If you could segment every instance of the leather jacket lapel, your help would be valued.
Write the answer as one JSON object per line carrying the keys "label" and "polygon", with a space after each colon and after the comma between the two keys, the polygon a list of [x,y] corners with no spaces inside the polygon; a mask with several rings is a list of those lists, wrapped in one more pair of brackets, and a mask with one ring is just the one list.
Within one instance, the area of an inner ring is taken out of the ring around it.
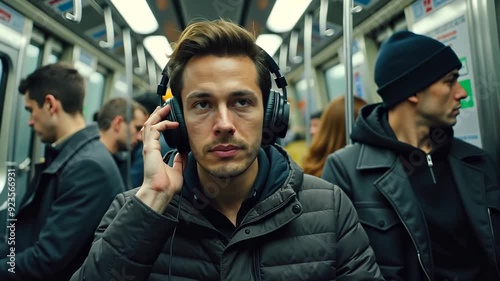
{"label": "leather jacket lapel", "polygon": [[417,201],[411,185],[407,177],[402,164],[399,160],[396,160],[388,171],[374,183],[375,187],[379,190],[390,203],[404,225],[410,236],[416,249],[418,258],[429,280],[431,280],[433,273],[433,268],[432,253],[427,228],[426,221]]}

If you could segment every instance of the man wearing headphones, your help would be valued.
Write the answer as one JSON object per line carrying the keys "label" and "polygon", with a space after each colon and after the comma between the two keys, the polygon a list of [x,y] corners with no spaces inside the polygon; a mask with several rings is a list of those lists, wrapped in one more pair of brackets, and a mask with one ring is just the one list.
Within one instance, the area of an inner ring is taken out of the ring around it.
{"label": "man wearing headphones", "polygon": [[[168,64],[159,88],[159,93],[164,93],[168,80],[174,97],[162,108],[155,111],[146,122],[143,129],[144,154],[144,182],[140,188],[118,195],[97,229],[95,241],[87,259],[71,280],[328,280],[383,280],[364,231],[360,225],[355,211],[350,201],[340,189],[318,178],[305,175],[280,146],[274,145],[277,136],[283,137],[288,121],[285,81],[273,60],[255,44],[254,37],[246,30],[230,22],[218,20],[194,23],[183,31]],[[163,132],[169,144],[180,151],[173,159],[164,158],[171,166],[162,161],[159,140]],[[278,87],[282,88],[285,95],[272,91],[269,70],[275,74]]]}

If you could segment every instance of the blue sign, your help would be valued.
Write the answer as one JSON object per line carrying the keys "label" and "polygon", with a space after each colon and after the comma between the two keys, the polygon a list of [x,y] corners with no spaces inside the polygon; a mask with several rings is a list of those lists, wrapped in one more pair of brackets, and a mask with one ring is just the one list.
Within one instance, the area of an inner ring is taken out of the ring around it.
{"label": "blue sign", "polygon": [[0,2],[0,23],[1,23],[11,28],[16,31],[21,33],[23,32],[24,24],[24,17],[20,14],[11,8],[4,4]]}
{"label": "blue sign", "polygon": [[371,0],[355,0],[354,2],[357,4],[364,6],[368,6],[370,4]]}

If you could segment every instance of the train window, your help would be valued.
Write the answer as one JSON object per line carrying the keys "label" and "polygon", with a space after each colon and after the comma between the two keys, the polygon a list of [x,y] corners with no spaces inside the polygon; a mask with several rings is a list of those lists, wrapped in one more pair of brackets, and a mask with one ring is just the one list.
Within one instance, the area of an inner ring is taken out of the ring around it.
{"label": "train window", "polygon": [[[17,139],[14,150],[17,159],[22,159],[23,160],[29,157],[31,152],[32,130],[28,125],[29,117],[29,112],[24,109],[24,95],[23,98],[17,105],[17,109],[16,110],[18,115],[17,118],[19,126],[16,126],[16,139]],[[35,45],[31,44],[27,46],[26,51],[21,70],[21,78],[26,78],[30,74],[36,70],[39,66],[41,62],[41,56],[42,52],[40,48]]]}
{"label": "train window", "polygon": [[345,78],[345,66],[342,64],[338,64],[330,68],[325,71],[325,78],[327,89],[329,101],[338,96],[345,95],[346,91]]}
{"label": "train window", "polygon": [[117,74],[112,90],[111,97],[128,96],[129,96],[128,89],[128,85],[126,79],[127,78],[123,75]]}
{"label": "train window", "polygon": [[50,64],[58,62],[60,60],[60,56],[57,55],[53,53],[52,53],[48,56],[47,61],[47,63]]}
{"label": "train window", "polygon": [[[318,106],[319,104],[318,99],[319,95],[314,84],[314,82],[311,83],[312,88],[313,88],[311,93],[308,92],[308,87],[306,79],[304,79],[300,81],[295,85],[295,90],[296,90],[299,103],[300,104],[304,104],[308,105],[309,113],[313,113],[319,109]],[[312,98],[308,100],[308,96],[312,93]],[[305,108],[301,109],[305,111]]]}
{"label": "train window", "polygon": [[[19,170],[19,174],[16,182],[21,186],[27,186],[30,178],[30,163],[38,162],[41,159],[36,159],[35,161],[31,161],[33,151],[32,143],[34,136],[32,130],[28,125],[28,122],[30,117],[29,113],[24,108],[24,95],[18,104],[16,109],[17,113],[18,126],[16,126],[15,131],[16,141],[14,147],[14,157],[19,164],[22,164],[22,169]],[[24,58],[21,69],[21,78],[25,78],[39,67],[41,63],[42,49],[34,44],[29,44],[26,49]],[[25,191],[24,189],[19,189],[18,192],[21,193]],[[18,194],[20,199],[23,194]]]}
{"label": "train window", "polygon": [[86,96],[84,104],[84,116],[87,123],[88,124],[94,121],[94,115],[100,108],[103,98],[104,93],[105,79],[104,75],[99,72],[93,72],[87,77],[86,82]]}

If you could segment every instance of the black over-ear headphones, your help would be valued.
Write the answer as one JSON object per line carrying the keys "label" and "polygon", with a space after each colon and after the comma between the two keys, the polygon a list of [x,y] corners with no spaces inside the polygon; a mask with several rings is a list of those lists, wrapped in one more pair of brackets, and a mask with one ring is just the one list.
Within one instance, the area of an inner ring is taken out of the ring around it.
{"label": "black over-ear headphones", "polygon": [[[275,80],[277,87],[281,89],[283,94],[271,89],[269,95],[264,111],[264,117],[262,139],[262,145],[274,144],[279,136],[281,138],[285,137],[288,128],[289,116],[289,104],[287,98],[287,93],[286,89],[287,83],[285,78],[280,74],[278,66],[271,56],[261,49],[265,57],[267,66],[270,72],[276,76]],[[190,146],[186,126],[183,117],[182,105],[175,96],[166,101],[162,106],[170,105],[170,111],[165,119],[180,124],[176,129],[163,131],[163,135],[167,143],[170,147],[175,148],[180,152],[190,152]],[[162,73],[162,78],[157,88],[157,95],[162,96],[166,93],[169,79],[166,65]]]}

